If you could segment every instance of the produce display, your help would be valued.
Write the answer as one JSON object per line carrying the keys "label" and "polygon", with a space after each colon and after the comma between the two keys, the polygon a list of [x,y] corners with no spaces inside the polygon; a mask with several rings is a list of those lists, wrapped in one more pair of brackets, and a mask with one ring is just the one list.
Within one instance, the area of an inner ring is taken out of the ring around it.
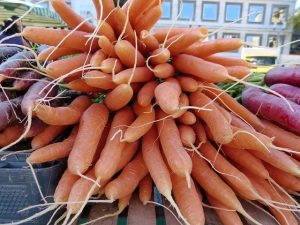
{"label": "produce display", "polygon": [[[240,59],[216,55],[218,53],[236,50],[245,43],[239,38],[204,41],[209,34],[205,27],[180,28],[175,27],[153,28],[163,12],[159,0],[131,0],[121,7],[115,6],[112,0],[93,0],[97,14],[97,26],[92,25],[77,14],[62,0],[50,0],[52,6],[68,26],[68,30],[34,27],[26,27],[20,35],[33,43],[47,45],[47,48],[38,53],[26,48],[22,51],[11,46],[1,47],[3,61],[0,67],[1,92],[0,115],[0,144],[2,152],[24,140],[31,141],[32,152],[27,159],[30,168],[42,163],[67,158],[67,168],[56,188],[53,204],[47,204],[47,198],[40,192],[47,208],[25,220],[8,224],[21,224],[66,205],[65,212],[56,222],[61,221],[65,224],[71,224],[78,218],[88,202],[109,204],[118,201],[118,211],[113,215],[118,215],[127,207],[134,191],[139,187],[139,196],[142,204],[150,204],[154,184],[162,196],[171,204],[182,224],[193,225],[206,224],[202,200],[214,208],[224,225],[243,224],[240,215],[257,225],[263,224],[244,209],[238,198],[251,201],[282,225],[297,225],[299,205],[294,197],[300,190],[300,139],[299,94],[291,95],[291,90],[298,93],[294,86],[277,86],[291,75],[290,85],[296,85],[298,69],[288,69],[291,73],[271,71],[266,77],[266,83],[273,86],[266,88],[245,80],[250,74],[251,64]],[[216,85],[234,81],[247,86],[242,94],[243,105]],[[53,141],[62,134],[65,138],[59,141]]]}

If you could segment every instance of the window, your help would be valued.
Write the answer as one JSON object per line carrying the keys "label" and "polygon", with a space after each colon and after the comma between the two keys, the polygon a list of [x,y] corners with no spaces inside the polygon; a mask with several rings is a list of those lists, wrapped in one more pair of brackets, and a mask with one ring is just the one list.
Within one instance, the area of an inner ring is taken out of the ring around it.
{"label": "window", "polygon": [[217,33],[213,33],[213,35],[210,31],[207,37],[206,37],[204,41],[208,41],[217,39],[218,37],[217,38]]}
{"label": "window", "polygon": [[248,19],[248,23],[263,23],[264,21],[265,12],[265,8],[266,6],[262,4],[249,4],[249,8],[248,15],[249,13]]}
{"label": "window", "polygon": [[223,33],[223,38],[227,39],[228,38],[240,38],[240,34],[238,33]]}
{"label": "window", "polygon": [[276,47],[280,46],[284,44],[284,35],[269,35],[268,38],[268,47]]}
{"label": "window", "polygon": [[179,18],[179,19],[184,20],[194,20],[195,18],[195,1],[182,1],[182,2],[179,6],[178,12],[180,13]]}
{"label": "window", "polygon": [[164,19],[171,19],[171,13],[172,9],[171,11],[172,8],[171,1],[167,1],[167,0],[165,1],[161,4],[162,8],[162,14],[161,18]]}
{"label": "window", "polygon": [[284,6],[274,5],[272,11],[271,22],[272,24],[281,25],[286,23],[288,15],[288,6]]}
{"label": "window", "polygon": [[217,21],[218,19],[218,14],[219,6],[218,2],[203,2],[202,5],[202,20],[205,21]]}
{"label": "window", "polygon": [[260,46],[261,44],[262,37],[261,35],[253,34],[247,34],[246,37],[245,41],[250,44],[254,46]]}
{"label": "window", "polygon": [[225,21],[226,22],[232,22],[237,20],[241,18],[242,6],[242,4],[238,3],[226,3]]}

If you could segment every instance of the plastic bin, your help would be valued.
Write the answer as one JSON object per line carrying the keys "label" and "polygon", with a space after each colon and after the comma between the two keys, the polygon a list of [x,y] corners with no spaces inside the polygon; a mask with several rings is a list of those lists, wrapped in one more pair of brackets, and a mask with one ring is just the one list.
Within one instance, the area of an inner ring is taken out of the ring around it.
{"label": "plastic bin", "polygon": [[[41,207],[22,212],[18,212],[19,210],[29,206],[35,205],[43,203],[32,174],[26,163],[27,154],[20,154],[9,156],[5,160],[0,162],[0,224],[18,221],[26,218],[44,209],[46,207]],[[47,164],[41,164],[34,166],[34,169],[42,191],[45,196],[53,196],[57,184],[65,168],[66,164],[62,161],[55,161]],[[52,215],[52,211],[44,215],[24,224],[29,225],[46,225]],[[48,202],[53,202],[53,197],[47,198]],[[5,151],[6,155],[9,152]]]}

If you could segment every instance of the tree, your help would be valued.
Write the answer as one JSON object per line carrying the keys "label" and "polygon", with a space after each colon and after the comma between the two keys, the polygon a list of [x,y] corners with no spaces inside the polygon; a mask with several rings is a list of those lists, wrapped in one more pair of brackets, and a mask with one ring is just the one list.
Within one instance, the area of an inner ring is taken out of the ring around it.
{"label": "tree", "polygon": [[298,11],[293,15],[295,16],[290,17],[289,22],[289,23],[293,26],[294,30],[295,33],[299,33],[300,31],[300,9],[298,9]]}

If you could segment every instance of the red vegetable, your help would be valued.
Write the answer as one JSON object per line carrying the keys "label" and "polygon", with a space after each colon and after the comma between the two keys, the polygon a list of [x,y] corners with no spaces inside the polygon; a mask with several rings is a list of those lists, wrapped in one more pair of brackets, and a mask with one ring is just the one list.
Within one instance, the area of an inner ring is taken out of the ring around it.
{"label": "red vegetable", "polygon": [[288,99],[289,100],[295,102],[295,103],[300,104],[300,88],[287,84],[274,84],[269,88],[277,92]]}
{"label": "red vegetable", "polygon": [[279,67],[271,70],[266,74],[265,79],[265,83],[269,86],[273,84],[279,83],[283,83],[292,85],[299,86],[300,88],[300,68],[294,67],[296,68],[286,67]]}

